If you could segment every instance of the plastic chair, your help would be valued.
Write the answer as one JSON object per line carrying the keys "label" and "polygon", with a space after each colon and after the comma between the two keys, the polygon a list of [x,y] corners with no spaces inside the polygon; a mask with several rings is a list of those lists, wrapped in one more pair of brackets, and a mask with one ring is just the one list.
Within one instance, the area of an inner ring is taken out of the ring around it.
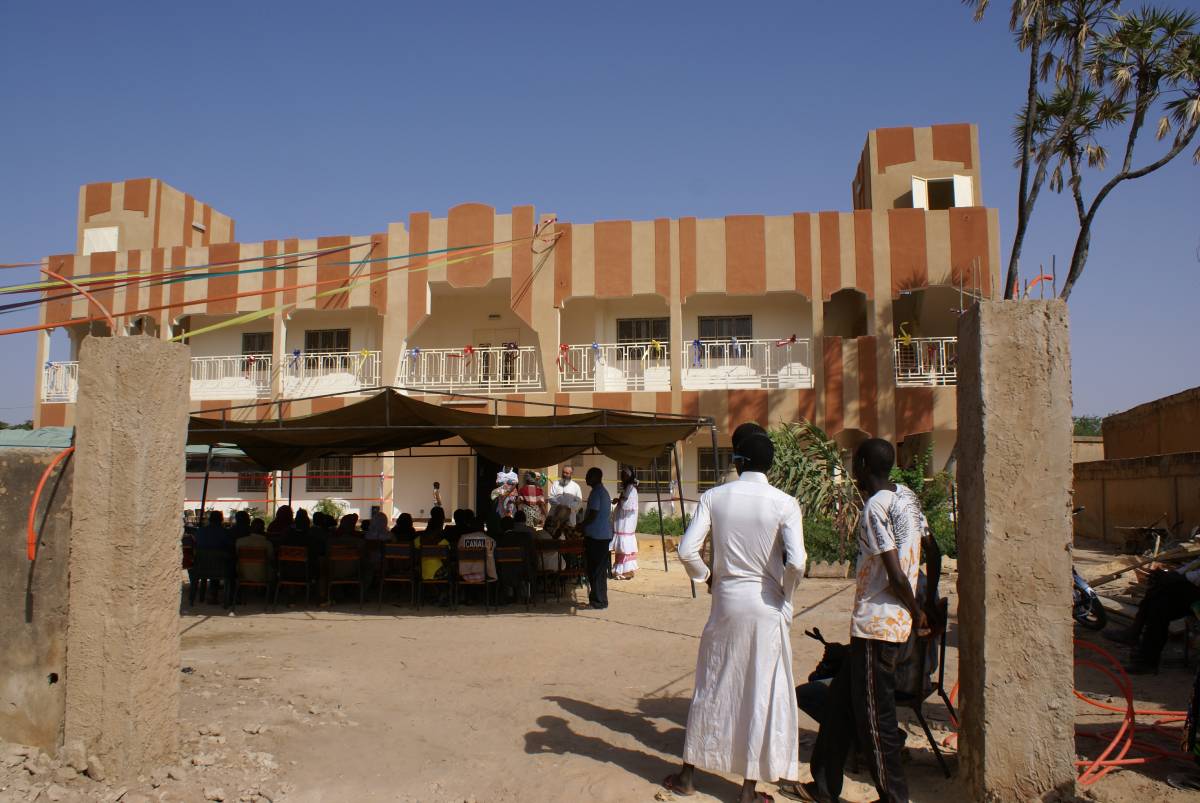
{"label": "plastic chair", "polygon": [[[302,546],[278,546],[275,550],[276,567],[274,596],[272,606],[277,606],[280,589],[285,586],[293,587],[300,586],[304,588],[305,594],[305,606],[309,604],[311,585],[311,574],[307,548]],[[298,578],[302,566],[303,579]]]}
{"label": "plastic chair", "polygon": [[520,575],[520,586],[526,610],[529,610],[532,599],[532,591],[528,560],[524,549],[518,545],[509,547],[497,547],[494,551],[494,561],[499,576],[505,574],[505,568],[511,567]]}
{"label": "plastic chair", "polygon": [[[928,636],[917,639],[914,647],[922,657],[921,677],[925,687],[918,693],[896,691],[895,697],[896,706],[911,709],[922,728],[938,763],[947,779],[951,777],[951,772],[923,714],[923,703],[936,692],[941,698],[952,718],[957,720],[957,715],[945,689],[945,664],[948,621],[948,600],[942,597],[937,603],[937,610],[941,624],[940,633],[932,633]],[[928,677],[929,643],[934,638],[938,639],[937,680],[925,685],[924,679]]]}
{"label": "plastic chair", "polygon": [[[543,603],[547,602],[549,586],[551,580],[555,581],[556,600],[560,598],[561,589],[558,583],[559,572],[562,567],[562,560],[558,550],[561,542],[542,540],[535,542],[536,567],[534,574],[534,581],[541,580],[543,595]],[[552,564],[554,568],[546,568],[548,564]]]}
{"label": "plastic chair", "polygon": [[[353,585],[358,586],[360,601],[360,609],[363,605],[365,592],[362,567],[362,549],[347,545],[335,545],[330,547],[328,555],[329,571],[329,592],[331,601],[334,586]],[[339,570],[339,566],[352,566],[352,571]],[[344,577],[337,576],[346,573]]]}
{"label": "plastic chair", "polygon": [[410,604],[416,605],[417,580],[415,574],[416,568],[413,556],[413,549],[411,543],[383,544],[380,568],[378,610],[382,607],[385,586],[389,583],[400,584],[408,584],[410,591]]}
{"label": "plastic chair", "polygon": [[[587,585],[587,576],[585,562],[585,546],[582,537],[561,542],[557,545],[560,558],[560,568],[557,574],[560,588],[570,582],[575,582],[578,587],[580,581]],[[572,599],[574,596],[574,590],[572,590]],[[557,597],[561,599],[561,594]]]}
{"label": "plastic chair", "polygon": [[[459,571],[456,583],[459,588],[466,587],[482,587],[486,613],[489,609],[489,588],[493,588],[493,598],[497,595],[499,582],[497,578],[489,577],[487,573],[487,549],[483,547],[473,548],[458,548],[458,567]],[[481,579],[467,579],[460,574],[463,563],[480,563],[483,567],[484,571]]]}
{"label": "plastic chair", "polygon": [[[237,569],[233,595],[233,601],[235,605],[239,603],[242,588],[262,588],[264,592],[264,609],[269,608],[270,596],[270,591],[267,555],[267,549],[260,547],[239,547],[237,551]],[[255,580],[246,580],[242,578],[243,568],[253,568],[260,567],[262,575],[265,579],[261,581]]]}
{"label": "plastic chair", "polygon": [[232,588],[228,587],[231,580],[229,570],[230,555],[226,551],[218,549],[195,549],[193,563],[189,571],[193,587],[189,591],[189,608],[194,604],[197,591],[207,594],[209,582],[221,583],[227,585],[223,591],[224,605],[231,605]]}
{"label": "plastic chair", "polygon": [[444,587],[448,596],[449,604],[453,608],[456,602],[456,585],[454,581],[454,568],[450,564],[450,547],[441,545],[419,545],[420,562],[422,566],[426,560],[439,560],[444,570],[443,577],[427,578],[423,577],[423,569],[419,570],[422,576],[418,585],[417,605],[419,610],[423,603],[423,594],[426,586],[435,587]]}

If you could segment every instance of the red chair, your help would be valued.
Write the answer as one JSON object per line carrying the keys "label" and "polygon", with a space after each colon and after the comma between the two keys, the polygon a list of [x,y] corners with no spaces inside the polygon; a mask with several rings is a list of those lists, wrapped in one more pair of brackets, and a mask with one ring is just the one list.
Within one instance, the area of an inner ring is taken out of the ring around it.
{"label": "red chair", "polygon": [[[239,601],[239,595],[243,588],[260,588],[264,590],[264,608],[269,607],[270,597],[270,577],[268,569],[267,549],[259,547],[239,547],[237,551],[237,574],[234,585],[233,604],[237,605]],[[243,569],[260,569],[264,580],[260,581],[243,579]]]}
{"label": "red chair", "polygon": [[[457,579],[458,588],[467,587],[482,587],[486,613],[488,611],[489,601],[489,589],[493,589],[492,595],[493,599],[498,593],[498,579],[489,577],[487,572],[488,566],[486,547],[470,548],[463,548],[458,549],[458,559],[459,575]],[[480,563],[483,567],[483,573],[481,579],[468,579],[462,575],[461,571],[463,563]],[[496,607],[499,605],[493,602]]]}
{"label": "red chair", "polygon": [[379,581],[379,597],[378,606],[381,610],[386,583],[407,584],[410,591],[410,604],[416,605],[417,580],[416,576],[417,568],[413,556],[413,549],[411,543],[383,544]]}
{"label": "red chair", "polygon": [[275,549],[276,568],[274,596],[272,607],[277,606],[280,589],[285,586],[294,587],[299,586],[304,588],[306,607],[309,603],[311,584],[311,571],[307,548],[302,546],[280,546]]}
{"label": "red chair", "polygon": [[364,601],[365,590],[363,579],[362,558],[363,554],[361,548],[345,545],[336,545],[330,547],[328,555],[329,571],[329,594],[332,601],[333,591],[334,586],[353,585],[358,586],[361,608]]}

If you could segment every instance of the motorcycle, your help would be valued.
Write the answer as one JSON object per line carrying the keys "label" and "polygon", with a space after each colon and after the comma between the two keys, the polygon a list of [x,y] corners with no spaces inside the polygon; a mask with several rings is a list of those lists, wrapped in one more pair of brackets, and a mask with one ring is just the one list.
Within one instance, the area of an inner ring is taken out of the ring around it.
{"label": "motorcycle", "polygon": [[[1073,596],[1072,616],[1076,622],[1088,629],[1096,631],[1102,631],[1107,626],[1107,614],[1098,595],[1079,574],[1072,566]],[[1073,515],[1077,515],[1083,511],[1084,507],[1078,507],[1073,511]]]}

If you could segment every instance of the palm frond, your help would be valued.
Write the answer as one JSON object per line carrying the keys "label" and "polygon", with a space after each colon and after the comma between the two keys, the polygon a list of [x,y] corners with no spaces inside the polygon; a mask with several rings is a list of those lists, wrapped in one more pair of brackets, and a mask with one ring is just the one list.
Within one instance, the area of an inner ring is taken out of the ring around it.
{"label": "palm frond", "polygon": [[862,502],[856,486],[846,470],[846,455],[840,446],[819,427],[810,421],[803,420],[774,427],[769,433],[775,447],[775,461],[769,477],[772,484],[796,498],[806,516],[816,516],[831,520],[844,548],[850,543],[858,523]]}

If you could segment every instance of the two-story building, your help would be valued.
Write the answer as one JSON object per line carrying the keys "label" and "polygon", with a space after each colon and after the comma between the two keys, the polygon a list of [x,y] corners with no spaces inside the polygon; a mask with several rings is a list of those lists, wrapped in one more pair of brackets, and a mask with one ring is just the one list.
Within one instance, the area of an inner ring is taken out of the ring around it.
{"label": "two-story building", "polygon": [[[545,414],[530,402],[713,416],[723,434],[716,463],[707,437],[681,445],[685,497],[715,482],[714,466],[728,462],[728,431],[746,419],[768,425],[807,417],[850,446],[870,434],[890,439],[907,455],[932,447],[936,467],[945,463],[955,442],[956,315],[976,296],[992,296],[1000,285],[998,213],[982,206],[977,128],[969,124],[871,130],[852,180],[852,210],[792,214],[584,222],[557,220],[529,205],[500,211],[479,202],[455,206],[442,218],[420,211],[373,234],[237,242],[231,218],[154,178],[82,186],[75,253],[48,257],[45,265],[72,278],[149,272],[149,280],[96,282],[94,292],[126,333],[186,338],[193,355],[191,394],[198,412],[245,404],[237,416],[277,415],[279,399],[290,417],[341,407],[365,389],[387,384],[438,403],[474,407],[487,402],[428,394],[452,391],[497,400],[502,414]],[[269,508],[281,500],[307,506],[324,497],[340,498],[365,514],[374,504],[423,516],[431,505],[430,481],[439,480],[446,507],[471,506],[490,486],[494,466],[478,458],[429,450],[426,457],[324,458],[287,477],[264,478],[235,463],[219,462],[207,498],[219,506]],[[47,362],[51,333],[44,332],[39,346],[36,425],[71,425],[77,366],[73,361]],[[108,333],[108,326],[86,299],[55,289],[42,308],[42,321],[67,332],[74,353],[84,335]],[[456,258],[447,249],[507,243]],[[188,505],[199,503],[199,479],[191,469]],[[594,458],[612,479],[616,466]],[[529,239],[540,229],[558,238]]]}

